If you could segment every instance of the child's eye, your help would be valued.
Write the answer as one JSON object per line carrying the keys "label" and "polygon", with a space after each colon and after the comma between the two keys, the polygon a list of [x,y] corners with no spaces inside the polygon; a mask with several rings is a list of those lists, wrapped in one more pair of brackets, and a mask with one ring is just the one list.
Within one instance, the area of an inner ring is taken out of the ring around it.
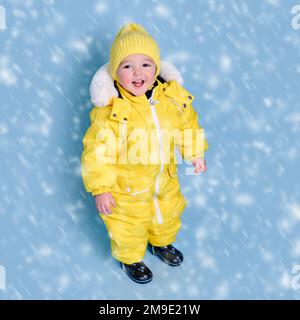
{"label": "child's eye", "polygon": [[151,67],[151,65],[147,63],[143,64],[143,67]]}
{"label": "child's eye", "polygon": [[129,69],[133,66],[129,65],[126,65],[122,68],[127,69]]}

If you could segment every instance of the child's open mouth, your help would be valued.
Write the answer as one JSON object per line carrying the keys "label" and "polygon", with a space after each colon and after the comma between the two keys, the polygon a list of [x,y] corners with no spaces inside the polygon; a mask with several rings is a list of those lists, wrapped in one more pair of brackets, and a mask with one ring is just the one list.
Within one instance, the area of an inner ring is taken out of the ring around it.
{"label": "child's open mouth", "polygon": [[140,87],[144,84],[145,81],[143,80],[136,80],[138,81],[134,81],[132,82],[134,86],[139,88]]}

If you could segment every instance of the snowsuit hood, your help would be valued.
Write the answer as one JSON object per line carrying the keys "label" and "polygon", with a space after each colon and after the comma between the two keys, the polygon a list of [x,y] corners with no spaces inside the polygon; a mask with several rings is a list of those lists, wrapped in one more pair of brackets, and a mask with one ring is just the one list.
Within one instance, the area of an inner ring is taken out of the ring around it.
{"label": "snowsuit hood", "polygon": [[[118,92],[114,85],[114,81],[110,74],[109,69],[109,64],[107,63],[98,69],[92,79],[90,86],[90,94],[92,103],[96,106],[100,107],[104,107],[110,103],[111,98],[118,97]],[[165,81],[169,81],[174,80],[183,86],[183,80],[181,75],[178,69],[172,64],[170,62],[162,61],[161,64],[161,68],[160,75]]]}

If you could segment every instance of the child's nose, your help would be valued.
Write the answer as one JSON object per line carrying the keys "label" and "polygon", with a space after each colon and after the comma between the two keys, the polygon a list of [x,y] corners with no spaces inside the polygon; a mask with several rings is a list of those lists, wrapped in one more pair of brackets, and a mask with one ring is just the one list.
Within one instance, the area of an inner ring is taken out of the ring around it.
{"label": "child's nose", "polygon": [[134,75],[138,75],[141,74],[141,69],[139,68],[134,68]]}

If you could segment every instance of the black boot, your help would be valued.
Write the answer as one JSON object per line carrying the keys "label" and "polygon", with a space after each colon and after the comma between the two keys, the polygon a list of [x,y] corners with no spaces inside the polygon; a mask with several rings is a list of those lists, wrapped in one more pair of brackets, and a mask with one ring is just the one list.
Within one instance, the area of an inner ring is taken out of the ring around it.
{"label": "black boot", "polygon": [[141,261],[136,263],[130,264],[126,264],[121,262],[121,266],[122,268],[132,280],[138,283],[147,283],[151,281],[153,277],[151,270]]}
{"label": "black boot", "polygon": [[171,245],[159,247],[158,246],[154,246],[149,243],[149,248],[151,252],[155,255],[159,256],[163,261],[169,265],[173,266],[177,266],[181,264],[183,260],[183,255],[181,252]]}

